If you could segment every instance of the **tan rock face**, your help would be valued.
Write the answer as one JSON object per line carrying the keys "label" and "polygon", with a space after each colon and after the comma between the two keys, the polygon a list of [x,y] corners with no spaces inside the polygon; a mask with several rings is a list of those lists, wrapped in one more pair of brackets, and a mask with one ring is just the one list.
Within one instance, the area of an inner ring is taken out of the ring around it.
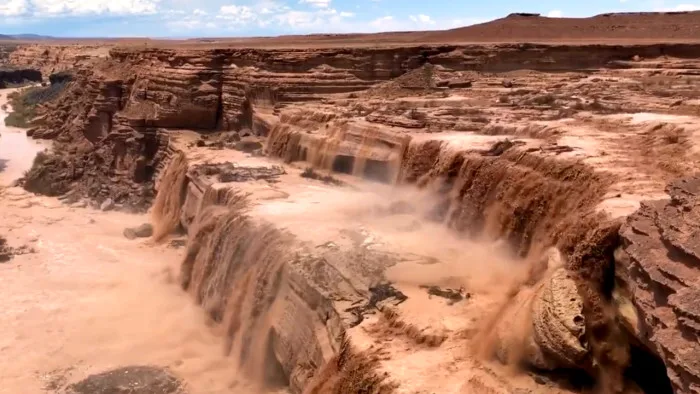
{"label": "tan rock face", "polygon": [[668,188],[672,200],[644,203],[639,211],[630,217],[621,232],[624,244],[625,255],[618,262],[621,278],[629,290],[638,315],[638,339],[654,350],[665,361],[669,377],[677,393],[696,393],[700,391],[700,278],[700,211],[700,178],[686,178],[671,183]]}

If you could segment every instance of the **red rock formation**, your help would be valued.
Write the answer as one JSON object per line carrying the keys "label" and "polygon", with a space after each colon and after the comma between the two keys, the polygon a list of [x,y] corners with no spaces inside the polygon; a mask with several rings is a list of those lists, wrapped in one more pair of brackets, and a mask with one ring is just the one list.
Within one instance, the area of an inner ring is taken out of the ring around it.
{"label": "red rock formation", "polygon": [[638,320],[632,319],[632,330],[641,341],[663,359],[676,393],[700,393],[700,185],[700,177],[679,180],[670,184],[667,189],[672,199],[644,203],[638,212],[630,217],[621,232],[624,244],[624,254],[618,263],[620,279],[625,283],[638,314]]}

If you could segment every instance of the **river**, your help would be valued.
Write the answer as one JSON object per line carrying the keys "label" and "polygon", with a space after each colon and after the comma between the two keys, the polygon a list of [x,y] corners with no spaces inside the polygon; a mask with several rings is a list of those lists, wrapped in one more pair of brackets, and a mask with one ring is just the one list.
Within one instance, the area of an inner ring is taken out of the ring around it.
{"label": "river", "polygon": [[36,154],[50,146],[50,142],[34,140],[26,136],[25,130],[13,127],[6,126],[4,121],[8,114],[8,110],[2,109],[8,101],[7,96],[16,89],[0,90],[0,186],[7,186],[22,176],[24,172],[30,168]]}

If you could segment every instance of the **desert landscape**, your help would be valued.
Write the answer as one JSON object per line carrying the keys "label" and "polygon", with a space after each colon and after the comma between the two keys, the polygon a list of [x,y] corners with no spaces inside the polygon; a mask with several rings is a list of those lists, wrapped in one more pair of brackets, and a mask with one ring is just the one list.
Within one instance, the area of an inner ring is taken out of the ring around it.
{"label": "desert landscape", "polygon": [[535,14],[514,14],[491,22],[443,31],[176,40],[126,39],[8,39],[0,41],[0,209],[0,293],[4,302],[0,327],[0,393],[126,394],[309,393],[519,393],[653,393],[700,394],[700,37],[700,12],[604,14],[588,18],[545,18]]}

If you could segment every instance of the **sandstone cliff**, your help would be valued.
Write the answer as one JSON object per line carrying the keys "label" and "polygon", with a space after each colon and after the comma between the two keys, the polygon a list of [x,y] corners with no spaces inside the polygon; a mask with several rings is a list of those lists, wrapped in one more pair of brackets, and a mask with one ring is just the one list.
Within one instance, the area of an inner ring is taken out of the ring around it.
{"label": "sandstone cliff", "polygon": [[629,328],[639,340],[652,349],[663,359],[668,370],[668,375],[677,393],[700,393],[700,387],[700,179],[696,177],[679,180],[670,184],[668,188],[671,199],[644,203],[639,211],[630,217],[621,232],[624,251],[618,262],[619,268],[618,276],[630,294],[638,316],[632,315]]}

